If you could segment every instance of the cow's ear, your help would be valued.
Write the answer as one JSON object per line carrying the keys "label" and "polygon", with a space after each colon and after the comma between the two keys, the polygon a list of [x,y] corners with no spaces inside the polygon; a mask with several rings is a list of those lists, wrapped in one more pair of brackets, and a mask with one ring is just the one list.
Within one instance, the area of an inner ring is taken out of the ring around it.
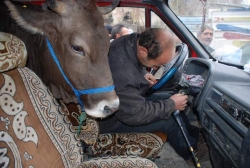
{"label": "cow's ear", "polygon": [[96,4],[96,0],[77,0],[78,3],[82,5],[80,6],[86,7],[91,6],[95,6]]}
{"label": "cow's ear", "polygon": [[58,14],[50,10],[43,10],[42,6],[36,5],[31,5],[33,6],[27,4],[25,5],[8,1],[4,1],[10,11],[11,17],[15,20],[17,24],[26,30],[33,34],[42,34],[49,33],[49,30],[52,30],[55,25],[55,23],[54,22],[59,20],[59,19],[54,17],[60,17]]}
{"label": "cow's ear", "polygon": [[120,1],[121,0],[113,0],[112,4],[108,6],[102,7],[98,7],[98,11],[103,15],[105,15],[113,11],[118,5]]}

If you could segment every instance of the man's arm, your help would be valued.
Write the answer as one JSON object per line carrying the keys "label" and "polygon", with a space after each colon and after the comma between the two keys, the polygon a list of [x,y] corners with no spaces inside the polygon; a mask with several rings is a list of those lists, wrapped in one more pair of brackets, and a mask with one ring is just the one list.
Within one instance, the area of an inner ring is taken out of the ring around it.
{"label": "man's arm", "polygon": [[126,88],[122,91],[118,91],[117,93],[119,97],[120,101],[120,106],[119,111],[115,113],[115,115],[117,119],[125,124],[133,126],[150,124],[158,120],[165,119],[167,119],[170,115],[175,109],[175,102],[171,99],[160,100],[155,102],[150,101],[146,101],[144,97],[140,95],[140,91],[136,88],[131,87],[133,86],[126,86]]}

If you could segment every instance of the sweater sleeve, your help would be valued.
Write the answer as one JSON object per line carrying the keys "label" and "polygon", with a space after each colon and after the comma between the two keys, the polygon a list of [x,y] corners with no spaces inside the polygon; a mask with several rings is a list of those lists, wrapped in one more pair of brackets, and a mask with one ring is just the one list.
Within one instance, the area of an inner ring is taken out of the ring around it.
{"label": "sweater sleeve", "polygon": [[139,94],[141,93],[137,90],[139,89],[133,88],[134,87],[127,85],[124,89],[117,92],[118,95],[120,100],[120,106],[119,110],[115,114],[116,118],[121,122],[123,123],[131,126],[146,125],[162,119],[166,119],[169,118],[170,114],[174,111],[175,105],[174,101],[171,99],[160,100],[155,102],[150,101],[146,101],[144,97]]}

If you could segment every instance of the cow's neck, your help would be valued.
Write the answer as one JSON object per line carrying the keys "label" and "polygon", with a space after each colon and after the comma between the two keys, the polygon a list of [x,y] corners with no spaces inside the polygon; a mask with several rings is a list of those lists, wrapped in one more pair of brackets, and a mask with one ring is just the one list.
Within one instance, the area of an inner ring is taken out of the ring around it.
{"label": "cow's neck", "polygon": [[68,104],[69,103],[76,103],[77,105],[78,101],[77,103],[77,99],[76,97],[69,94],[60,86],[58,87],[53,84],[49,84],[48,86],[51,92],[54,97],[54,98],[58,99],[62,99],[64,103]]}

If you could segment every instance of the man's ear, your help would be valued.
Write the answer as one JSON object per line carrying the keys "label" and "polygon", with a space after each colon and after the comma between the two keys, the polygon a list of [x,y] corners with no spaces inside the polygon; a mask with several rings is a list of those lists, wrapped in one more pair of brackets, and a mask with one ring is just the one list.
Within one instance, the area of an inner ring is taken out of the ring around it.
{"label": "man's ear", "polygon": [[147,57],[148,55],[148,51],[145,47],[141,46],[139,46],[139,54],[143,57]]}
{"label": "man's ear", "polygon": [[120,34],[116,34],[116,38],[119,38],[121,35]]}

